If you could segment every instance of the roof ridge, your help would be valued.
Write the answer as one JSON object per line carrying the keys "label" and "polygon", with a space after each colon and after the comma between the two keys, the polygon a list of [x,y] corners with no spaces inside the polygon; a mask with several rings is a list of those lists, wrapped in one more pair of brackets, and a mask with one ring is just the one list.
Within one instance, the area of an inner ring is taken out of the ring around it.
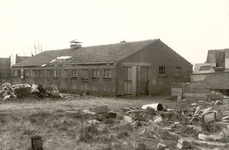
{"label": "roof ridge", "polygon": [[106,44],[96,45],[92,45],[83,47],[81,48],[91,47],[104,46],[113,45],[117,45],[121,44],[119,45],[123,44],[132,43],[143,42],[150,41],[159,40],[155,38],[156,39],[151,39],[136,41],[127,41],[123,40],[126,42],[120,43],[114,43]]}

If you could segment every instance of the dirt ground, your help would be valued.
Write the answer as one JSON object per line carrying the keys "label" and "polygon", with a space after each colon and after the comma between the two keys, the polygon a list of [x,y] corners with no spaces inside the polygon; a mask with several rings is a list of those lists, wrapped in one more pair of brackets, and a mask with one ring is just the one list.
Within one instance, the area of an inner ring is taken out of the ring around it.
{"label": "dirt ground", "polygon": [[[64,99],[58,99],[48,98],[40,101],[32,97],[28,98],[14,100],[2,101],[0,103],[0,150],[29,150],[31,147],[31,137],[36,136],[41,136],[44,150],[104,150],[123,149],[130,150],[134,149],[136,150],[147,149],[151,150],[156,149],[158,143],[166,144],[170,150],[176,149],[177,137],[170,136],[165,132],[157,136],[158,132],[164,132],[153,128],[149,129],[151,133],[157,130],[157,134],[143,134],[141,130],[146,128],[142,124],[141,128],[134,128],[128,125],[113,127],[120,123],[116,120],[106,120],[100,123],[96,127],[85,130],[90,130],[90,135],[85,134],[89,132],[82,132],[82,128],[86,127],[84,123],[89,119],[81,120],[73,115],[70,115],[66,112],[73,111],[77,111],[85,109],[87,110],[91,107],[105,105],[109,106],[109,110],[120,112],[122,107],[140,107],[145,104],[160,103],[169,108],[184,108],[190,106],[186,103],[177,103],[173,100],[169,100],[170,96],[158,96],[152,97],[152,96],[133,98],[129,97],[125,98],[107,97],[97,97],[89,96],[82,98],[72,96]],[[189,101],[188,103],[192,103],[194,101]]]}

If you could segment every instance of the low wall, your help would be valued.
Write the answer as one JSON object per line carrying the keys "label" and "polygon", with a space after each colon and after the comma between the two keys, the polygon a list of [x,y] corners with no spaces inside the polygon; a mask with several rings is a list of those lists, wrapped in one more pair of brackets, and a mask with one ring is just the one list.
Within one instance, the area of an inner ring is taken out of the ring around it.
{"label": "low wall", "polygon": [[205,84],[193,83],[173,83],[171,86],[171,96],[173,97],[177,97],[179,94],[179,92],[182,92],[182,97],[185,98],[207,98],[207,94],[210,93],[210,86]]}

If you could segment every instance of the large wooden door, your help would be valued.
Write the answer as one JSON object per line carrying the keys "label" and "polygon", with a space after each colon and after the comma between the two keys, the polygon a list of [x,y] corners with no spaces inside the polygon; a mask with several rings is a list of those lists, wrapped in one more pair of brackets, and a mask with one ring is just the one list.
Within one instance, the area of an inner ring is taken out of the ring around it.
{"label": "large wooden door", "polygon": [[133,87],[132,80],[132,67],[126,67],[127,69],[127,78],[128,79],[124,80],[124,95],[132,95],[132,85]]}
{"label": "large wooden door", "polygon": [[139,65],[138,70],[138,76],[137,74],[138,78],[138,82],[137,80],[138,84],[138,94],[141,95],[148,95],[148,67],[141,66],[141,68]]}
{"label": "large wooden door", "polygon": [[88,87],[88,81],[89,77],[88,74],[88,70],[87,69],[83,69],[82,72],[82,77],[81,90],[83,92],[85,92],[89,90]]}

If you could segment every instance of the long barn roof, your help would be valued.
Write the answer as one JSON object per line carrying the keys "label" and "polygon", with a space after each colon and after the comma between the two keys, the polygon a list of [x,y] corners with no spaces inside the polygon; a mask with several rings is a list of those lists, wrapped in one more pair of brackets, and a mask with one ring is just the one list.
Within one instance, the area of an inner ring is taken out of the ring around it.
{"label": "long barn roof", "polygon": [[78,49],[74,49],[68,48],[70,49],[55,50],[45,51],[39,54],[25,60],[12,66],[13,67],[26,67],[41,66],[45,64],[49,64],[50,62],[58,57],[65,56],[71,56],[71,58],[68,63],[79,63],[83,64],[92,63],[97,63],[106,62],[108,63],[117,62],[127,57],[140,50],[146,46],[159,40],[160,39],[153,39],[155,40],[151,40],[132,42],[126,42],[115,44],[103,45],[84,47],[76,48]]}

